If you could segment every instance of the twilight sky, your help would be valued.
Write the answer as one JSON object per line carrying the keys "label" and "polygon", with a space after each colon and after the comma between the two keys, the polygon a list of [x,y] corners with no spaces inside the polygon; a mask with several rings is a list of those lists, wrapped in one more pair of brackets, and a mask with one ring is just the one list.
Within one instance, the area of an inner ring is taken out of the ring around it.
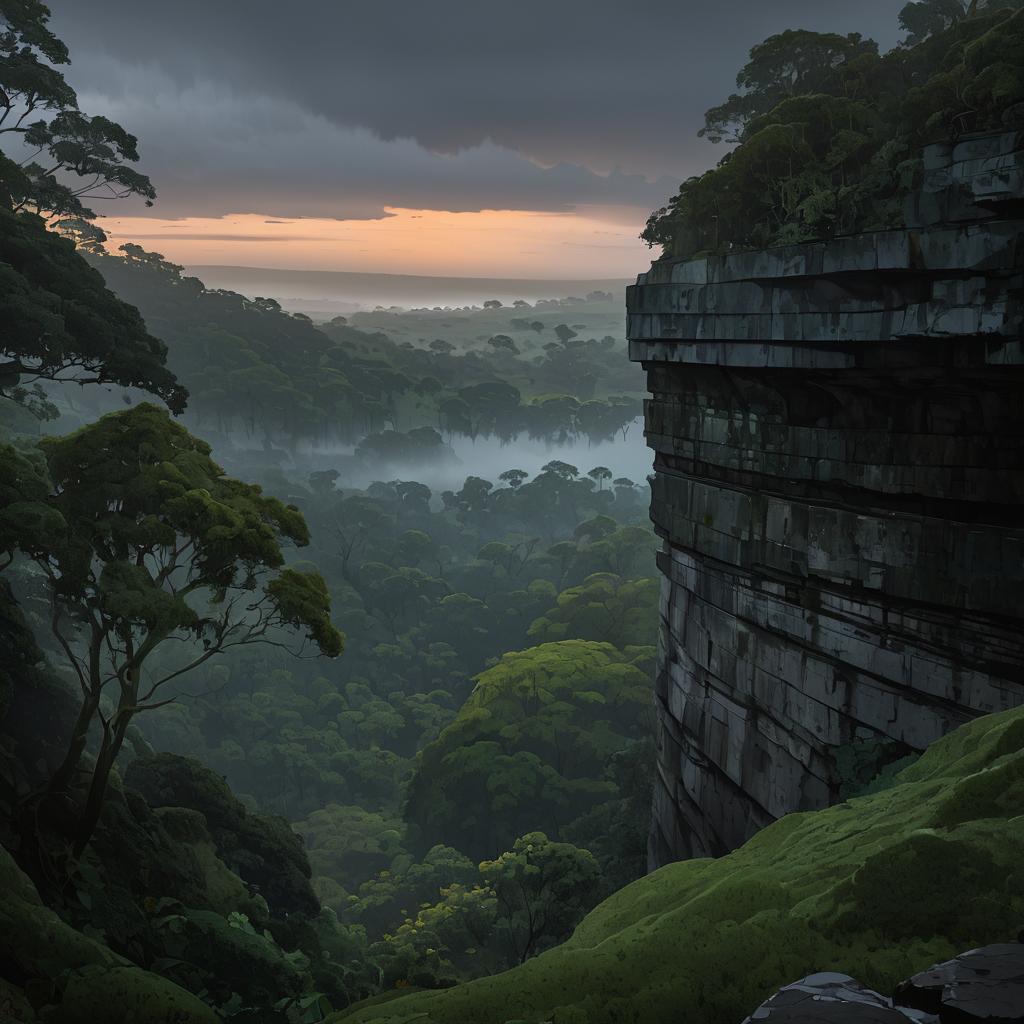
{"label": "twilight sky", "polygon": [[636,238],[650,209],[663,203],[682,179],[711,165],[724,151],[696,138],[704,109],[726,97],[749,48],[769,34],[791,27],[870,34],[886,49],[897,40],[896,15],[904,0],[715,0],[524,0],[501,4],[480,0],[358,0],[50,0],[53,28],[71,47],[69,78],[85,111],[111,115],[140,138],[141,169],[152,177],[161,197],[151,211],[122,201],[101,221],[117,243],[130,238],[182,262],[404,273],[534,277],[631,277],[648,262],[649,252]]}

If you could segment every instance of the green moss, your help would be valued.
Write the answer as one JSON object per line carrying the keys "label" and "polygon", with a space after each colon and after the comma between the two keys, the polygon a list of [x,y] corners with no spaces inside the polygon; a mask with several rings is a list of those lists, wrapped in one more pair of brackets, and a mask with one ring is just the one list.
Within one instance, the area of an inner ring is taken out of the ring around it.
{"label": "green moss", "polygon": [[267,907],[262,899],[252,896],[241,878],[227,868],[219,856],[207,829],[205,819],[200,812],[184,808],[160,808],[154,814],[173,839],[188,846],[194,855],[203,880],[205,905],[225,917],[232,912],[242,912],[262,927],[267,923]]}
{"label": "green moss", "polygon": [[418,992],[353,1009],[330,1019],[355,1024],[500,1024],[512,1020],[600,1024],[663,1024],[696,1019],[705,1024],[735,1024],[782,984],[821,969],[845,971],[884,991],[911,973],[970,946],[1010,938],[1024,916],[1024,870],[1019,865],[1024,822],[1024,708],[972,722],[936,744],[896,778],[896,785],[824,811],[789,815],[725,858],[674,863],[620,891],[587,916],[568,942],[514,970],[445,991]]}
{"label": "green moss", "polygon": [[[102,944],[74,930],[41,902],[33,885],[5,850],[0,846],[0,890],[5,894],[0,903],[0,978],[18,979],[36,1004],[46,1004],[45,1019],[51,1024],[92,1024],[97,1021],[118,1024],[145,1021],[149,1024],[214,1024],[218,1017],[192,994],[164,979],[131,965]],[[0,1005],[12,994],[0,989]]]}
{"label": "green moss", "polygon": [[99,1021],[109,1024],[133,1024],[144,1021],[148,1024],[215,1024],[220,1018],[196,997],[170,982],[132,966],[123,966],[110,969],[86,968],[72,973],[68,979],[60,1006],[46,1016],[47,1024],[95,1024]]}

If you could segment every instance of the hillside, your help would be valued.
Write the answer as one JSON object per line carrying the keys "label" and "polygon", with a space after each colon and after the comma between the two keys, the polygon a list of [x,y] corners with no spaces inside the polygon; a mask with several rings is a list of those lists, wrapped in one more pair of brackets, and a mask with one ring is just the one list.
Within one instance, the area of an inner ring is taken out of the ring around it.
{"label": "hillside", "polygon": [[329,1019],[350,1024],[500,1024],[507,1022],[570,1024],[662,1024],[690,1020],[708,1024],[737,1024],[781,982],[824,969],[846,972],[884,993],[898,980],[973,945],[1010,938],[1024,919],[1024,879],[1019,856],[1024,830],[1024,709],[973,721],[932,746],[917,763],[901,772],[894,786],[823,811],[787,815],[726,858],[673,863],[621,890],[586,917],[568,942],[511,971],[444,991],[415,993],[390,1001],[378,1000]]}

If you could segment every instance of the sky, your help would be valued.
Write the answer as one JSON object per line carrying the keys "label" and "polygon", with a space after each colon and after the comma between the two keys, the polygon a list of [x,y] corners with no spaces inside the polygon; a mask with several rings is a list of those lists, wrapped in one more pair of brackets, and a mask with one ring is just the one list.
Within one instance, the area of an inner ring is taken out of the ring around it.
{"label": "sky", "polygon": [[53,28],[72,50],[68,76],[84,111],[113,117],[139,138],[140,169],[151,176],[160,196],[152,209],[121,200],[98,211],[114,245],[130,239],[183,263],[422,274],[551,278],[634,277],[652,257],[638,236],[650,210],[663,204],[683,179],[714,164],[724,150],[697,138],[704,110],[728,96],[750,47],[772,33],[795,27],[865,34],[887,48],[897,41],[896,15],[904,0],[714,0],[519,0],[515,3],[466,0],[374,2],[352,0],[50,0]]}

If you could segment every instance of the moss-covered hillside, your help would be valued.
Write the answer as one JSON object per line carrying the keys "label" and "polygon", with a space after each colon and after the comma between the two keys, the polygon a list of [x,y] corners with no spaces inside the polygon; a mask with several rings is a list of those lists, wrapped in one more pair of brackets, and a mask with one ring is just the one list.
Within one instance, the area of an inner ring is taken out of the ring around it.
{"label": "moss-covered hillside", "polygon": [[884,993],[903,977],[972,946],[1013,936],[1024,920],[1024,709],[976,720],[937,743],[890,788],[823,811],[788,815],[726,858],[672,864],[618,892],[585,918],[570,941],[512,971],[448,990],[410,993],[396,999],[378,999],[330,1019],[351,1024],[500,1024],[515,1021],[561,1024],[666,1024],[692,1020],[707,1024],[737,1024],[778,986],[823,968],[846,972]]}

